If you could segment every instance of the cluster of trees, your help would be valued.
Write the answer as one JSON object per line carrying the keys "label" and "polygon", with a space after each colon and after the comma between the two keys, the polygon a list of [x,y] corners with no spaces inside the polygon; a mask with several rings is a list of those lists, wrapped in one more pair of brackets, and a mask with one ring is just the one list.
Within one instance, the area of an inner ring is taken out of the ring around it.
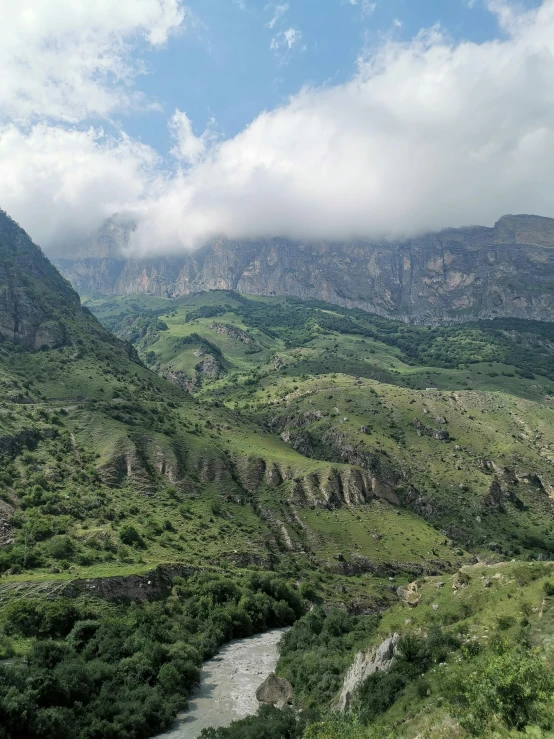
{"label": "cluster of trees", "polygon": [[378,616],[358,616],[336,609],[325,611],[321,608],[317,608],[308,614],[294,625],[283,638],[280,649],[279,674],[289,680],[294,690],[296,699],[305,706],[321,708],[330,702],[340,686],[345,672],[352,661],[353,650],[362,648],[371,641],[380,620]]}
{"label": "cluster of trees", "polygon": [[[319,330],[362,336],[400,349],[408,362],[453,369],[467,363],[496,362],[516,366],[519,376],[531,378],[537,373],[554,380],[554,367],[552,361],[554,350],[554,324],[518,319],[498,319],[457,326],[432,328],[412,325],[379,317],[357,309],[347,309],[329,305],[321,301],[303,301],[289,297],[281,303],[278,312],[273,305],[251,300],[243,296],[233,295],[240,305],[235,310],[248,326],[260,329],[271,336],[282,338],[287,346],[299,346],[311,341]],[[194,317],[201,317],[223,309],[215,306],[205,306],[194,313]]]}
{"label": "cluster of trees", "polygon": [[1,615],[3,639],[33,638],[33,645],[24,662],[0,666],[0,738],[5,739],[52,739],[140,739],[151,736],[169,726],[179,708],[185,706],[187,693],[198,682],[201,663],[212,656],[223,642],[271,628],[291,624],[302,614],[302,602],[296,589],[277,577],[254,574],[235,581],[213,574],[201,573],[186,581],[175,577],[172,593],[165,601],[109,608],[65,600],[17,599],[7,605]]}

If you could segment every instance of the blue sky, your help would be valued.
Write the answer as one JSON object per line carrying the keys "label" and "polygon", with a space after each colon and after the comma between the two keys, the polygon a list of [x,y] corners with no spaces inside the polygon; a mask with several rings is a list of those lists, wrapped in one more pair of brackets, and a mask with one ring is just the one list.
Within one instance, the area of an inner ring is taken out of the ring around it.
{"label": "blue sky", "polygon": [[[357,58],[388,38],[407,41],[421,30],[439,23],[454,39],[466,39],[478,43],[500,35],[497,19],[480,0],[472,4],[464,0],[379,0],[375,2],[342,0],[297,0],[269,3],[260,0],[189,0],[187,5],[194,17],[189,27],[170,38],[165,48],[145,55],[149,73],[139,80],[139,86],[150,98],[159,102],[163,110],[122,117],[125,130],[162,152],[170,147],[166,119],[176,107],[188,113],[197,134],[202,132],[212,117],[223,136],[228,137],[237,134],[264,109],[270,110],[281,104],[304,85],[338,84],[350,78],[355,70]],[[272,40],[291,27],[299,32],[299,38],[292,48],[271,49]],[[539,5],[529,0],[526,5]],[[277,14],[273,27],[268,27]]]}

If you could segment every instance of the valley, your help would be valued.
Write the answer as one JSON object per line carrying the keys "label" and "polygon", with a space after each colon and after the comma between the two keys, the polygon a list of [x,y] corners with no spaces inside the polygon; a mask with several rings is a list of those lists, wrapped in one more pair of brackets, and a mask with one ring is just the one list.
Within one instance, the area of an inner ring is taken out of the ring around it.
{"label": "valley", "polygon": [[[549,720],[543,664],[550,665],[551,566],[554,550],[554,324],[514,316],[445,326],[421,326],[319,301],[216,290],[178,296],[76,294],[23,231],[0,212],[0,388],[0,661],[0,724],[6,737],[149,737],[169,728],[199,679],[201,665],[229,640],[290,626],[275,671],[294,688],[293,707],[269,707],[229,728],[207,729],[203,737],[330,738],[473,736],[478,727],[459,718],[459,706],[471,699],[456,687],[453,704],[432,670],[444,670],[461,684],[473,666],[527,664],[531,706],[540,706],[541,716],[512,719],[483,703],[481,736],[519,736],[527,725],[546,731]],[[360,682],[351,713],[331,714],[352,661],[396,633],[400,635],[389,677],[371,678],[375,701]]]}

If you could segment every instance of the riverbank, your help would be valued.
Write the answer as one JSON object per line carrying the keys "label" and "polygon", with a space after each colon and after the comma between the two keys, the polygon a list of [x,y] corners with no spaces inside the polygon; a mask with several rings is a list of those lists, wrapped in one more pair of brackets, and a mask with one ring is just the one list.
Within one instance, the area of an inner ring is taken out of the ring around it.
{"label": "riverbank", "polygon": [[201,683],[199,689],[190,697],[188,710],[179,715],[177,722],[168,732],[160,735],[158,739],[196,739],[204,728],[227,726],[237,719],[256,713],[259,704],[255,696],[256,690],[275,668],[279,657],[278,645],[282,636],[288,629],[282,628],[243,639],[235,640],[225,645],[215,657],[204,664],[201,674]]}

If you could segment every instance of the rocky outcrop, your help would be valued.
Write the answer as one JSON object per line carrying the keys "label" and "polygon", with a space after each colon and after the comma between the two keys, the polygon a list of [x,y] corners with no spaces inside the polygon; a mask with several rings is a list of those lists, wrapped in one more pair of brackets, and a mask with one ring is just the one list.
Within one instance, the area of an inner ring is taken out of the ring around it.
{"label": "rocky outcrop", "polygon": [[5,545],[13,541],[13,527],[10,522],[11,516],[13,515],[15,508],[0,498],[0,548]]}
{"label": "rocky outcrop", "polygon": [[[233,458],[233,477],[244,490],[254,494],[264,484],[271,488],[276,488],[287,482],[290,486],[290,499],[293,504],[332,509],[345,505],[354,506],[366,503],[377,497],[391,499],[390,491],[369,473],[361,469],[344,467],[339,469],[330,465],[321,468],[309,474],[301,474],[293,468],[260,458],[247,456]],[[398,502],[394,495],[394,501]]]}
{"label": "rocky outcrop", "polygon": [[487,494],[483,500],[483,507],[493,512],[500,513],[505,513],[506,511],[505,505],[509,502],[514,503],[519,506],[522,506],[521,502],[513,491],[502,485],[499,479],[496,476],[492,481]]}
{"label": "rocky outcrop", "polygon": [[405,587],[398,587],[396,592],[400,599],[409,605],[409,606],[414,607],[418,605],[420,601],[419,589],[416,581],[410,583]]}
{"label": "rocky outcrop", "polygon": [[358,652],[344,679],[339,698],[336,705],[337,710],[346,711],[351,704],[352,699],[356,691],[368,677],[378,671],[387,672],[390,668],[396,653],[400,634],[394,633],[380,644],[367,652]]}
{"label": "rocky outcrop", "polygon": [[0,339],[8,340],[31,350],[65,345],[72,342],[65,323],[65,316],[81,312],[79,297],[22,229],[2,211],[0,211]]}
{"label": "rocky outcrop", "polygon": [[197,251],[176,256],[145,259],[124,259],[123,254],[132,230],[130,226],[108,221],[101,234],[96,234],[88,241],[59,250],[55,264],[79,292],[114,294],[146,293],[165,296],[175,296],[211,289],[227,289],[249,294],[290,296],[319,299],[346,307],[363,309],[384,316],[421,324],[434,324],[500,317],[552,320],[554,313],[554,294],[551,289],[554,272],[554,219],[525,215],[503,216],[493,228],[477,227],[449,229],[399,242],[294,242],[277,238],[254,241],[219,240]]}
{"label": "rocky outcrop", "polygon": [[280,434],[282,440],[300,454],[309,458],[314,457],[314,451],[312,439],[308,431],[292,431],[287,429]]}
{"label": "rocky outcrop", "polygon": [[195,369],[197,380],[197,384],[201,385],[204,379],[215,380],[223,377],[226,373],[218,359],[205,350],[199,349],[195,353],[201,360],[195,365]]}
{"label": "rocky outcrop", "polygon": [[241,342],[250,347],[260,349],[259,342],[244,331],[235,326],[216,322],[209,325],[211,329],[222,335],[226,335],[233,339]]}
{"label": "rocky outcrop", "polygon": [[135,574],[131,575],[69,580],[60,590],[59,581],[53,583],[56,597],[74,598],[84,594],[110,601],[152,601],[164,598],[170,593],[174,577],[189,578],[201,568],[190,567],[183,565],[161,565],[142,575]]}
{"label": "rocky outcrop", "polygon": [[437,512],[436,507],[427,501],[414,487],[410,486],[403,496],[402,504],[410,507],[413,511],[427,520],[430,520],[434,518]]}
{"label": "rocky outcrop", "polygon": [[366,503],[377,496],[371,476],[363,470],[353,468],[340,470],[331,467],[323,468],[304,477],[295,479],[291,497],[292,503],[309,505],[316,507],[332,509],[347,505],[353,506]]}
{"label": "rocky outcrop", "polygon": [[[436,429],[430,426],[423,425],[419,419],[415,418],[413,422],[417,435],[420,436],[427,435],[438,441],[450,441],[450,436],[448,431],[443,428]],[[447,422],[443,417],[438,417],[435,422],[443,424]]]}
{"label": "rocky outcrop", "polygon": [[286,679],[278,677],[271,673],[268,677],[256,691],[256,698],[261,704],[272,705],[281,708],[292,701],[293,693],[293,689],[291,685]]}
{"label": "rocky outcrop", "polygon": [[341,558],[338,562],[328,563],[327,569],[334,573],[349,576],[355,576],[363,574],[370,574],[382,578],[394,577],[398,575],[410,575],[416,577],[423,575],[438,575],[445,571],[452,569],[453,564],[449,561],[428,559],[424,564],[419,563],[384,561],[375,562],[354,552],[349,560],[344,559],[343,555],[335,555]]}

